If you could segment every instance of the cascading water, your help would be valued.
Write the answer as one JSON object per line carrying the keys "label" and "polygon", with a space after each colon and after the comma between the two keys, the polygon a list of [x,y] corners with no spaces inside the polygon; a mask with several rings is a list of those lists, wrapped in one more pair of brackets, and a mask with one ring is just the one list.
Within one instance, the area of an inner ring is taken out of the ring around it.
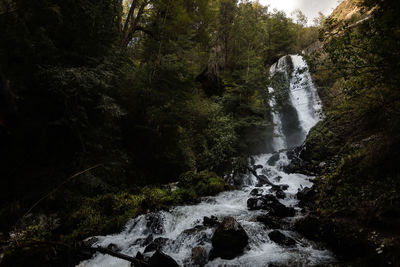
{"label": "cascading water", "polygon": [[275,151],[279,151],[283,149],[287,148],[286,142],[284,138],[284,134],[283,133],[281,120],[279,116],[279,112],[274,109],[278,106],[277,105],[274,94],[275,90],[271,87],[268,88],[268,89],[271,96],[269,103],[269,104],[272,109],[272,121],[274,124],[274,129],[273,134],[274,134],[272,143],[272,147]]}
{"label": "cascading water", "polygon": [[[284,198],[279,201],[288,207],[294,207],[297,215],[293,218],[286,218],[281,220],[282,225],[280,231],[295,240],[296,244],[291,247],[283,247],[270,240],[268,234],[272,231],[255,218],[268,214],[265,210],[249,210],[247,204],[251,191],[257,188],[263,194],[270,194],[271,186],[262,184],[254,175],[249,179],[244,179],[244,186],[239,190],[222,193],[215,197],[204,198],[200,204],[174,207],[169,211],[164,211],[143,215],[133,219],[125,226],[125,230],[119,234],[99,237],[94,246],[106,247],[112,244],[116,245],[123,254],[134,256],[139,252],[150,257],[154,252],[143,253],[146,247],[152,240],[163,238],[161,249],[164,253],[172,257],[182,266],[194,266],[192,259],[192,248],[200,246],[208,252],[212,249],[211,239],[214,231],[212,227],[203,226],[203,216],[216,216],[220,220],[227,216],[233,217],[243,226],[249,237],[249,244],[243,255],[231,260],[226,260],[219,258],[209,261],[206,266],[267,266],[274,264],[289,266],[308,266],[328,264],[334,260],[330,252],[324,249],[317,248],[315,244],[305,239],[295,232],[290,230],[290,226],[299,215],[298,201],[295,196],[299,189],[312,186],[311,177],[300,174],[289,174],[283,171],[283,167],[290,163],[287,153],[286,137],[282,124],[282,115],[278,107],[277,100],[281,92],[271,87],[268,92],[272,95],[270,102],[274,127],[274,137],[272,141],[272,146],[276,152],[255,157],[255,164],[264,166],[257,170],[258,176],[265,175],[272,183],[288,185]],[[305,135],[319,120],[321,107],[320,101],[305,62],[301,56],[290,56],[289,60],[285,57],[271,67],[270,76],[280,73],[289,84],[289,101],[297,113],[298,123],[301,126],[296,129],[301,132],[303,139],[298,141],[304,142]],[[94,266],[130,266],[129,262],[106,255],[96,254],[92,259],[80,263],[79,267]],[[291,60],[292,70],[288,67]]]}
{"label": "cascading water", "polygon": [[300,125],[303,130],[303,133],[306,135],[310,130],[320,119],[322,106],[321,105],[321,101],[317,93],[317,91],[313,83],[306,63],[302,57],[294,54],[291,58],[294,67],[294,71],[293,76],[290,83],[290,88],[289,92],[292,105],[296,110],[299,118]]}
{"label": "cascading water", "polygon": [[282,143],[285,149],[296,147],[302,144],[311,128],[319,121],[322,115],[321,108],[322,110],[321,102],[316,89],[313,83],[306,63],[302,57],[298,55],[292,55],[280,58],[278,62],[272,65],[270,69],[270,76],[276,88],[268,88],[271,95],[270,105],[273,110],[272,115],[274,126],[274,136],[272,144],[276,152],[282,149]]}

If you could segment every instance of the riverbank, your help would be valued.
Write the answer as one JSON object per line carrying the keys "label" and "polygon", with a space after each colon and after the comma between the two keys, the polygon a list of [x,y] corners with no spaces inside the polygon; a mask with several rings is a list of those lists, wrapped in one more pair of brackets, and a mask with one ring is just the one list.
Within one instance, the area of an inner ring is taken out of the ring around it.
{"label": "riverbank", "polygon": [[81,241],[88,237],[104,234],[116,233],[122,230],[128,220],[144,213],[162,210],[168,210],[171,206],[199,202],[201,197],[215,195],[223,191],[232,190],[232,186],[227,184],[222,178],[211,172],[204,171],[199,173],[189,172],[181,176],[179,182],[162,187],[146,187],[135,193],[129,192],[124,192],[116,194],[108,194],[93,198],[87,198],[75,212],[69,213],[69,217],[64,218],[41,215],[30,215],[21,223],[21,227],[11,234],[11,240],[5,240],[9,244],[6,248],[2,266],[25,266],[29,262],[35,266],[41,266],[51,264],[59,266],[73,266],[91,255]]}

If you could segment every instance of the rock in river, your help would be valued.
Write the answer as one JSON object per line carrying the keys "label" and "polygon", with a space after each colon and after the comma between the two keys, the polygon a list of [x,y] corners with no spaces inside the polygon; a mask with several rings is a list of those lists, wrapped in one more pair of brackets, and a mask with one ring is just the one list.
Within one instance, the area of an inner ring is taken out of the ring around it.
{"label": "rock in river", "polygon": [[275,153],[274,155],[270,157],[267,163],[269,164],[267,165],[274,166],[276,163],[280,158],[280,153]]}
{"label": "rock in river", "polygon": [[256,218],[256,221],[263,223],[267,228],[272,229],[277,229],[281,228],[281,224],[277,219],[272,217],[268,215],[261,215]]}
{"label": "rock in river", "polygon": [[212,252],[212,258],[220,257],[224,259],[232,259],[242,254],[244,249],[248,244],[248,236],[246,232],[243,228],[234,218],[230,217],[225,217],[219,226],[214,233],[212,240],[213,249]]}
{"label": "rock in river", "polygon": [[219,225],[218,218],[216,216],[213,216],[209,217],[204,217],[203,220],[203,224],[204,226],[208,226],[213,227]]}
{"label": "rock in river", "polygon": [[284,217],[293,217],[295,214],[295,210],[291,207],[287,207],[279,202],[279,200],[274,196],[270,194],[263,196],[259,197],[255,197],[248,199],[247,204],[247,205],[250,210],[265,210],[269,211],[269,215],[272,216],[283,218]]}
{"label": "rock in river", "polygon": [[205,266],[208,260],[208,255],[207,250],[203,247],[199,246],[192,249],[192,257],[193,263],[197,266]]}
{"label": "rock in river", "polygon": [[157,250],[150,259],[149,261],[149,265],[152,267],[179,267],[179,266],[175,260],[171,257],[167,255],[162,252]]}
{"label": "rock in river", "polygon": [[282,246],[284,246],[288,247],[293,246],[296,244],[295,240],[285,235],[279,231],[275,230],[268,234],[268,235],[271,241],[272,241]]}

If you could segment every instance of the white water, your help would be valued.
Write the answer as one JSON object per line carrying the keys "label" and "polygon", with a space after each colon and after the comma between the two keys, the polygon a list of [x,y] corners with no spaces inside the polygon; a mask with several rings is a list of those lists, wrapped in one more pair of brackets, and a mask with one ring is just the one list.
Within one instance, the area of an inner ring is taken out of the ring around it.
{"label": "white water", "polygon": [[[244,180],[244,186],[239,190],[222,193],[215,197],[204,198],[201,203],[194,205],[179,206],[167,211],[144,215],[134,218],[125,226],[125,230],[119,234],[99,237],[98,241],[94,246],[107,247],[110,243],[115,244],[121,249],[121,253],[133,256],[138,252],[144,253],[145,245],[141,244],[140,239],[145,239],[149,234],[153,234],[154,238],[161,237],[170,239],[162,248],[163,252],[171,256],[182,266],[193,266],[191,259],[192,247],[201,246],[208,251],[212,249],[211,240],[214,228],[202,227],[203,216],[217,216],[220,221],[223,217],[232,216],[240,223],[249,235],[249,245],[243,255],[231,260],[225,260],[218,258],[210,262],[205,266],[268,266],[269,262],[293,266],[309,266],[325,264],[332,262],[333,258],[330,252],[319,248],[285,226],[281,231],[296,240],[296,246],[291,248],[282,247],[270,240],[268,234],[271,230],[255,220],[258,215],[265,215],[267,211],[250,211],[247,207],[247,200],[258,182],[256,177],[252,176]],[[302,130],[308,132],[318,120],[317,112],[320,108],[319,99],[311,80],[310,74],[306,71],[293,76],[291,80],[291,90],[290,97],[294,107],[298,112]],[[312,186],[312,178],[301,174],[287,174],[281,169],[289,163],[286,152],[279,152],[279,160],[271,166],[266,162],[275,154],[266,154],[255,157],[256,163],[265,167],[256,171],[266,176],[275,184],[289,184],[285,199],[281,200],[282,204],[297,208],[298,201],[295,196],[299,189]],[[101,266],[107,267],[118,266],[130,266],[129,262],[97,253],[92,259],[80,263],[78,267]],[[276,151],[286,148],[285,139],[282,132],[282,124],[278,112],[274,111],[272,115],[275,124],[273,146]],[[291,56],[296,70],[307,66],[300,56]],[[148,226],[152,215],[160,219],[161,229]],[[281,60],[271,68],[271,73],[283,70],[285,61]],[[256,187],[262,190],[264,194],[269,193],[270,186]],[[275,108],[276,102],[273,97],[270,102],[271,108]],[[287,218],[286,222],[291,223],[297,218]],[[144,256],[150,256],[154,252],[149,252]],[[274,92],[273,88],[269,88],[270,93]],[[308,105],[299,105],[305,101]],[[197,225],[201,228],[193,230]]]}
{"label": "white water", "polygon": [[[270,77],[273,78],[278,74],[283,75],[283,80],[281,81],[281,85],[284,89],[287,86],[289,98],[288,99],[291,105],[294,109],[298,118],[298,123],[300,127],[300,131],[296,133],[287,133],[290,135],[295,135],[300,137],[300,140],[296,140],[295,145],[297,146],[301,144],[310,130],[322,117],[322,110],[321,101],[318,95],[317,90],[312,81],[307,64],[302,56],[296,55],[295,55],[281,57],[278,62],[272,65],[270,69]],[[271,96],[269,105],[272,109],[272,120],[274,124],[274,135],[272,145],[275,151],[278,151],[287,147],[287,141],[283,130],[282,121],[285,117],[280,112],[276,99],[284,100],[287,94],[286,91],[277,91],[273,88],[269,87],[269,92]],[[293,63],[291,66],[289,62]]]}
{"label": "white water", "polygon": [[289,93],[292,106],[296,109],[299,119],[300,125],[306,135],[314,125],[319,121],[322,107],[321,105],[321,101],[317,93],[316,87],[314,85],[306,63],[302,57],[298,55],[292,55],[291,58],[294,68],[294,74],[290,82],[290,89]]}
{"label": "white water", "polygon": [[287,147],[282,128],[282,123],[279,114],[279,112],[275,109],[277,105],[274,94],[275,90],[271,87],[268,88],[269,92],[272,96],[270,99],[269,104],[272,109],[271,113],[272,117],[272,121],[274,124],[273,137],[272,146],[274,150],[275,151],[279,151],[286,148]]}

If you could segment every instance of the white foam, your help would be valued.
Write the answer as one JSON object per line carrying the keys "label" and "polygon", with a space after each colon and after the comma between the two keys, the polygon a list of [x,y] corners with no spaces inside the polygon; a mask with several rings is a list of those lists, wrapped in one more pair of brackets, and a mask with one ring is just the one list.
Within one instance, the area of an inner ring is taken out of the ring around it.
{"label": "white foam", "polygon": [[289,90],[290,99],[294,108],[296,109],[299,119],[300,124],[305,134],[307,134],[314,125],[320,120],[320,116],[322,107],[321,105],[321,101],[317,93],[316,87],[314,85],[307,65],[305,61],[302,56],[296,55],[292,55],[291,58],[294,67],[294,71],[290,83],[290,92]]}

